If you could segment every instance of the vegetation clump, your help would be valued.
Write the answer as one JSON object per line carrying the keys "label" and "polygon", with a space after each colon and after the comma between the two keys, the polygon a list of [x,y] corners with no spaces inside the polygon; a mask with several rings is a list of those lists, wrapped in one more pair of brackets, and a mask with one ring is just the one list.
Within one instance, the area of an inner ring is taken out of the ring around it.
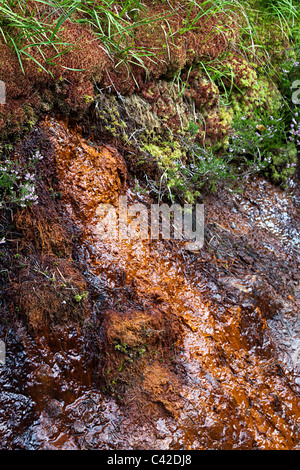
{"label": "vegetation clump", "polygon": [[[299,10],[294,0],[251,0],[247,2],[222,0],[197,2],[193,0],[142,2],[138,0],[124,1],[25,1],[12,0],[0,3],[1,57],[0,79],[7,84],[7,103],[0,108],[0,134],[3,139],[14,138],[33,126],[41,113],[58,107],[65,114],[81,119],[93,108],[100,123],[95,126],[110,138],[121,140],[135,166],[144,170],[145,182],[151,191],[174,199],[193,200],[199,196],[203,185],[213,188],[218,180],[235,180],[254,172],[263,172],[275,182],[284,185],[295,168],[298,123],[290,92],[298,65],[299,23]],[[280,124],[275,128],[276,137],[257,129],[256,125],[272,126],[271,117]],[[232,140],[236,135],[242,147],[242,154]],[[243,144],[241,134],[250,132]]]}

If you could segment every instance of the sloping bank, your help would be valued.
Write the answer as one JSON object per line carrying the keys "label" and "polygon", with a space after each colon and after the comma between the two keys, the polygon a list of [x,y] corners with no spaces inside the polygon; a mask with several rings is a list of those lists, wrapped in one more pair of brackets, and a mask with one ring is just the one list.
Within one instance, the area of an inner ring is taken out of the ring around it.
{"label": "sloping bank", "polygon": [[[3,44],[1,75],[7,86],[7,104],[1,107],[3,147],[10,176],[16,171],[21,178],[10,181],[28,189],[22,194],[6,194],[2,217],[1,283],[2,299],[1,337],[7,344],[7,365],[1,368],[1,448],[194,449],[296,449],[299,443],[299,388],[299,236],[298,193],[296,176],[286,192],[254,173],[261,169],[273,178],[285,181],[296,162],[292,139],[287,146],[271,137],[272,126],[258,123],[264,114],[276,122],[283,102],[276,83],[260,76],[237,49],[239,26],[236,15],[230,16],[228,10],[198,20],[202,28],[182,31],[183,7],[166,20],[167,30],[156,22],[135,28],[135,46],[154,50],[159,61],[150,56],[132,73],[125,64],[117,68],[86,27],[66,19],[63,32],[71,43],[77,38],[81,47],[62,55],[63,70],[53,66],[53,79],[28,60],[24,77],[17,57]],[[129,201],[150,205],[158,197],[184,201],[205,201],[205,246],[197,253],[188,252],[180,241],[98,240],[99,203],[117,206],[119,195],[126,195]],[[224,102],[224,92],[202,70],[212,59],[215,70],[220,63],[224,89],[229,90],[236,79],[231,105]],[[30,124],[30,129],[9,155],[8,137],[14,138]],[[258,148],[271,148],[273,160],[267,152],[263,162],[249,151]],[[167,4],[147,4],[148,14],[159,15]],[[248,137],[241,144],[230,141],[230,136],[242,137],[246,128]],[[242,152],[248,155],[247,162],[237,158]],[[3,74],[14,70],[13,81]],[[236,181],[244,175],[242,190]],[[34,204],[25,207],[26,195]],[[221,29],[225,17],[229,27]],[[227,62],[231,73],[224,74]],[[232,166],[241,172],[228,171]]]}

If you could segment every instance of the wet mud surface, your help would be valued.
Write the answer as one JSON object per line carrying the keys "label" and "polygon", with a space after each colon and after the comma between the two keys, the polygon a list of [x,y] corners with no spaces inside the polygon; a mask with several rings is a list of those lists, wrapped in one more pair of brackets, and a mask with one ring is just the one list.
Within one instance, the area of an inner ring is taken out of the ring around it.
{"label": "wet mud surface", "polygon": [[[84,140],[78,131],[72,130],[62,121],[46,117],[20,149],[25,153],[38,145],[44,156],[43,181],[52,197],[42,199],[40,205],[57,211],[49,223],[60,225],[60,236],[56,240],[49,228],[42,258],[37,255],[40,239],[31,235],[30,224],[19,220],[18,229],[23,238],[23,265],[13,283],[26,280],[27,292],[34,286],[37,298],[29,309],[24,289],[17,287],[19,312],[17,317],[7,313],[7,325],[1,324],[1,334],[7,344],[7,365],[0,367],[0,431],[2,448],[35,449],[299,449],[299,394],[300,390],[299,345],[300,340],[299,307],[300,294],[299,281],[300,247],[297,185],[288,194],[258,178],[251,180],[239,192],[223,188],[205,198],[205,245],[198,253],[191,253],[177,240],[164,241],[99,239],[99,204],[110,204],[117,208],[119,195],[126,195],[129,203],[140,202],[149,206],[151,198],[136,191],[125,162],[116,149]],[[71,249],[64,241],[64,226],[73,234]],[[52,307],[46,308],[42,295],[50,292]],[[37,213],[29,215],[36,224]]]}

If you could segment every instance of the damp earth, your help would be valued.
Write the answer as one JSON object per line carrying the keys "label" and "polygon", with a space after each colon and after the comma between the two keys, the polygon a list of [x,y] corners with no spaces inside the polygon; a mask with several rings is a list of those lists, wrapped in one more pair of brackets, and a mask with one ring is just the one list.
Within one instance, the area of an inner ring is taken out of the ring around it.
{"label": "damp earth", "polygon": [[15,250],[14,266],[1,329],[6,343],[6,365],[0,367],[0,448],[12,449],[299,449],[299,402],[300,382],[299,357],[300,327],[299,323],[300,277],[299,199],[296,182],[285,192],[261,178],[249,178],[243,188],[222,188],[205,196],[205,239],[203,248],[197,252],[187,251],[183,242],[176,240],[138,240],[100,239],[97,235],[100,203],[116,206],[120,195],[127,196],[129,203],[142,203],[149,207],[152,201],[149,195],[139,192],[123,158],[117,148],[86,138],[79,126],[72,126],[61,118],[45,117],[17,147],[16,153],[24,157],[37,147],[44,158],[37,164],[43,177],[38,184],[40,203],[14,216],[9,242],[11,250]]}

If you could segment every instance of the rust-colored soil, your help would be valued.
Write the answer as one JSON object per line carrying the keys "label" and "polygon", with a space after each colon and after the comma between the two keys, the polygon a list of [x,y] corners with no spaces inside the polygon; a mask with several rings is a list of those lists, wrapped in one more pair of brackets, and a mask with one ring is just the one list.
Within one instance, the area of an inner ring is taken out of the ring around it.
{"label": "rust-colored soil", "polygon": [[[56,190],[62,194],[53,214],[62,214],[61,232],[73,226],[76,234],[72,252],[66,251],[62,258],[48,250],[60,244],[52,242],[53,232],[45,230],[47,254],[37,256],[27,250],[41,250],[40,238],[31,235],[28,211],[23,226],[19,215],[18,227],[23,234],[23,263],[27,259],[27,266],[19,267],[16,299],[22,315],[17,336],[32,363],[27,374],[27,395],[36,402],[37,421],[30,431],[42,448],[92,448],[249,449],[294,449],[298,447],[299,393],[297,383],[297,330],[295,324],[298,312],[299,293],[297,285],[299,262],[293,234],[300,222],[291,198],[269,185],[267,194],[274,209],[272,230],[269,219],[263,217],[266,199],[261,180],[250,182],[243,195],[232,196],[226,189],[206,200],[207,219],[205,248],[197,254],[188,253],[180,243],[142,240],[104,240],[97,238],[98,208],[100,202],[116,203],[118,194],[126,194],[131,202],[141,198],[134,191],[123,160],[116,150],[102,145],[92,146],[77,132],[68,128],[64,121],[46,118],[28,140],[27,145],[38,136],[50,142],[48,156],[56,170]],[[251,203],[254,193],[261,210],[259,217]],[[281,201],[281,212],[276,212],[274,201]],[[144,203],[150,203],[148,197],[142,196]],[[281,336],[277,323],[282,321]],[[110,432],[107,438],[107,426],[113,426]],[[88,296],[79,297],[86,289]]]}

